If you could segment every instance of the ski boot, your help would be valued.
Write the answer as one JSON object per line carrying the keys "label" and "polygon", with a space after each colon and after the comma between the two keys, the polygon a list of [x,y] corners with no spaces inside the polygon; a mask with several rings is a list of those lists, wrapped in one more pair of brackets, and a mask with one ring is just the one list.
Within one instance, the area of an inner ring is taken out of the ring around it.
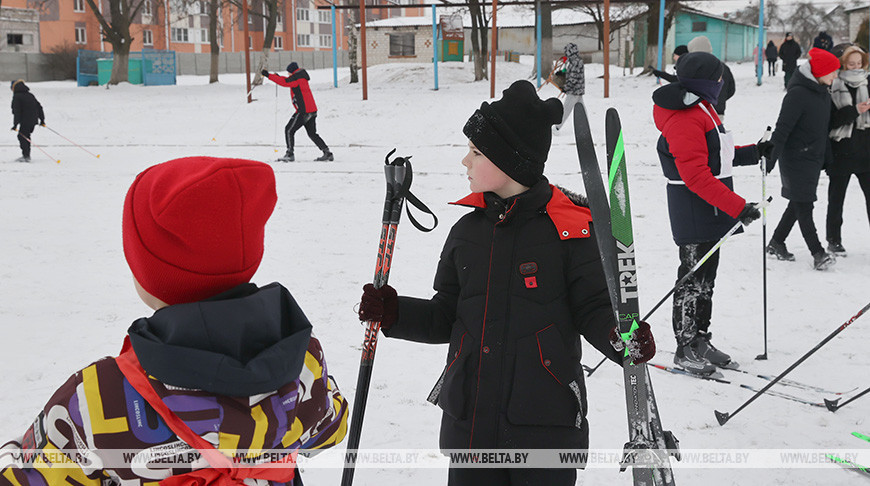
{"label": "ski boot", "polygon": [[834,255],[823,250],[813,254],[813,269],[821,271],[826,270],[835,264],[836,261]]}
{"label": "ski boot", "polygon": [[769,243],[766,248],[767,253],[776,256],[777,260],[791,261],[795,261],[794,254],[790,253],[787,249],[785,243],[781,242],[771,239]]}
{"label": "ski boot", "polygon": [[828,244],[827,249],[828,253],[829,253],[836,257],[846,257],[847,253],[845,249],[842,245],[840,241],[828,240]]}
{"label": "ski boot", "polygon": [[30,162],[30,160],[31,160],[29,156],[23,156],[16,159],[14,160],[17,162]]}
{"label": "ski boot", "polygon": [[326,149],[324,150],[323,151],[323,155],[315,159],[315,161],[334,161],[334,156],[332,152],[327,149]]}
{"label": "ski boot", "polygon": [[696,351],[698,355],[708,360],[712,364],[719,367],[726,367],[732,362],[730,356],[714,347],[711,342],[712,333],[706,332],[699,332]]}
{"label": "ski boot", "polygon": [[284,154],[285,155],[276,160],[282,162],[291,162],[295,161],[294,153],[289,150]]}
{"label": "ski boot", "polygon": [[716,370],[716,366],[705,357],[699,354],[700,342],[703,338],[697,336],[685,344],[678,344],[674,358],[674,364],[691,373],[699,375],[706,376],[713,374]]}

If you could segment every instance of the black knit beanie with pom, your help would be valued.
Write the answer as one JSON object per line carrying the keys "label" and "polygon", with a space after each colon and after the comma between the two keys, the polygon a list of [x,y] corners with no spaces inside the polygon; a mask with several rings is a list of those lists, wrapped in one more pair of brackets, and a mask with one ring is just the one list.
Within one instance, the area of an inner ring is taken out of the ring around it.
{"label": "black knit beanie with pom", "polygon": [[541,179],[551,143],[552,135],[551,126],[560,123],[563,113],[562,103],[556,98],[542,100],[538,97],[535,87],[527,80],[518,80],[503,92],[502,98],[492,103],[483,102],[480,107],[469,119],[462,131],[480,151],[507,175],[524,186],[531,187]]}

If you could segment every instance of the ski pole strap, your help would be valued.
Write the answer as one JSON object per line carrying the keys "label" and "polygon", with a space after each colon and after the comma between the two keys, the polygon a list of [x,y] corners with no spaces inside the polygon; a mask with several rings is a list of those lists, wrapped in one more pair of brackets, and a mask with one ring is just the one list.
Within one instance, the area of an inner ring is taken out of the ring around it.
{"label": "ski pole strap", "polygon": [[411,223],[419,230],[425,232],[431,231],[437,227],[438,219],[436,215],[421,201],[414,194],[409,191],[413,180],[413,170],[408,156],[404,158],[398,158],[392,163],[395,165],[404,165],[406,168],[405,177],[398,189],[396,197],[403,198],[410,204],[419,210],[432,216],[433,220],[433,226],[428,228],[419,223],[417,219],[412,214],[409,206],[406,206],[406,212]]}
{"label": "ski pole strap", "polygon": [[115,360],[121,372],[130,384],[158,414],[177,437],[200,453],[211,467],[174,475],[159,481],[160,486],[228,486],[243,485],[246,478],[261,479],[284,483],[292,481],[295,475],[296,450],[279,460],[251,467],[240,466],[233,464],[232,460],[223,454],[210,443],[194,432],[166,405],[153,388],[132,347],[129,337],[126,337],[120,354]]}

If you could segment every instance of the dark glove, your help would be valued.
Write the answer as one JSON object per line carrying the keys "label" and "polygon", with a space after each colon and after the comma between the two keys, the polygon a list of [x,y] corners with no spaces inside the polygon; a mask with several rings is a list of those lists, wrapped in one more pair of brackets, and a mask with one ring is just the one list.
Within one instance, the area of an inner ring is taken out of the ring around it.
{"label": "dark glove", "polygon": [[772,158],[772,154],[775,146],[774,142],[769,141],[760,141],[756,144],[756,148],[758,155],[759,159],[763,157],[769,160]]}
{"label": "dark glove", "polygon": [[264,77],[268,77],[269,75],[269,71],[268,71],[264,69],[264,70],[261,71],[261,75]]}
{"label": "dark glove", "polygon": [[760,209],[759,211],[758,207],[758,203],[746,203],[743,209],[737,217],[738,220],[745,226],[757,219],[761,217]]}
{"label": "dark glove", "polygon": [[626,355],[630,356],[633,364],[639,364],[647,362],[654,357],[656,351],[654,339],[649,324],[644,321],[637,321],[637,327],[633,329],[627,341],[623,340],[616,328],[611,329],[609,339],[614,349],[619,352],[626,350]]}
{"label": "dark glove", "polygon": [[45,127],[45,121],[43,120],[41,121],[40,121],[39,125],[43,127]]}
{"label": "dark glove", "polygon": [[13,131],[17,131],[17,125],[12,125],[14,126],[10,129]]}
{"label": "dark glove", "polygon": [[369,283],[364,286],[358,313],[360,321],[380,321],[382,329],[387,330],[396,322],[398,311],[398,299],[396,290],[388,285],[376,289],[373,284]]}

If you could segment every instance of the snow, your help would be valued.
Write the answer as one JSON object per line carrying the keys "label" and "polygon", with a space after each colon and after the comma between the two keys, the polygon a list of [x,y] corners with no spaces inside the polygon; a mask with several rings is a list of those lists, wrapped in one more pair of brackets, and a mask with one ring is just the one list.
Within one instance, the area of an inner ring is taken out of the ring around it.
{"label": "snow", "polygon": [[[128,324],[149,311],[137,298],[122,252],[120,225],[123,198],[135,175],[150,165],[181,156],[206,155],[272,160],[283,153],[282,130],[288,116],[289,92],[269,84],[254,90],[255,103],[245,104],[242,76],[222,75],[220,84],[208,85],[205,77],[180,77],[178,86],[152,87],[131,86],[77,88],[72,82],[43,82],[29,85],[46,109],[48,125],[101,157],[96,158],[40,127],[32,137],[51,157],[34,148],[32,164],[13,163],[19,152],[11,131],[0,146],[0,218],[3,238],[0,242],[0,365],[4,371],[0,383],[0,442],[22,433],[55,389],[74,371],[103,356],[117,354]],[[384,184],[382,165],[386,153],[396,146],[398,155],[413,155],[414,192],[437,213],[441,224],[431,233],[417,232],[403,215],[389,282],[404,295],[429,296],[439,252],[451,225],[467,210],[446,204],[465,195],[468,189],[460,161],[467,149],[461,129],[468,117],[489,95],[490,81],[473,82],[471,64],[444,63],[439,66],[440,90],[433,90],[432,65],[381,65],[368,70],[368,101],[362,101],[361,84],[349,85],[345,69],[335,89],[330,70],[312,71],[312,86],[319,109],[318,130],[337,156],[334,163],[312,162],[320,154],[303,132],[297,134],[296,164],[274,163],[280,200],[267,228],[266,254],[254,282],[280,281],[289,288],[308,315],[325,347],[329,370],[348,399],[353,401],[363,333],[354,311],[363,284],[372,279],[379,233]],[[769,361],[753,360],[762,350],[762,226],[759,221],[724,244],[714,300],[713,342],[751,370],[777,375],[866,305],[870,231],[860,190],[854,184],[847,197],[843,242],[849,252],[831,271],[817,272],[796,227],[787,242],[797,262],[768,261]],[[849,436],[852,431],[867,433],[870,399],[865,397],[835,413],[763,395],[724,426],[718,426],[712,410],[733,411],[752,395],[749,390],[652,371],[663,425],[675,433],[683,448],[749,452],[773,449],[864,449],[859,463],[870,464],[870,445]],[[654,149],[658,135],[651,117],[654,80],[611,67],[610,98],[603,98],[602,65],[587,65],[585,101],[600,158],[604,156],[604,113],[611,105],[621,112],[630,180],[641,312],[655,304],[674,283],[678,251],[670,236],[663,178]],[[425,400],[443,367],[446,347],[380,339],[361,441],[364,448],[437,450],[440,410]],[[788,377],[835,390],[865,389],[870,318],[859,318]],[[783,94],[782,77],[767,78],[757,87],[752,64],[730,65],[737,81],[737,94],[729,103],[726,122],[739,144],[754,143],[776,119]],[[718,468],[675,469],[677,484],[853,484],[857,475],[839,468]],[[627,436],[622,373],[608,362],[588,382],[592,448],[620,451]],[[583,192],[570,123],[554,137],[546,172],[552,182]],[[386,467],[357,469],[356,484],[445,484],[447,471],[441,467]],[[631,473],[600,467],[578,473],[578,484],[631,484]],[[735,168],[736,192],[754,201],[760,200],[761,178],[758,169]],[[669,300],[650,320],[661,349],[673,351]],[[768,237],[785,207],[777,170],[767,179],[768,193],[776,197],[768,210]],[[498,63],[497,92],[531,72],[531,61],[524,64]],[[306,484],[337,484],[341,470],[311,467],[305,470]],[[815,219],[823,239],[827,178],[822,176]],[[601,356],[587,344],[584,362],[595,364]],[[669,365],[670,355],[663,352],[655,361]],[[541,96],[555,96],[554,87],[546,85]]]}

